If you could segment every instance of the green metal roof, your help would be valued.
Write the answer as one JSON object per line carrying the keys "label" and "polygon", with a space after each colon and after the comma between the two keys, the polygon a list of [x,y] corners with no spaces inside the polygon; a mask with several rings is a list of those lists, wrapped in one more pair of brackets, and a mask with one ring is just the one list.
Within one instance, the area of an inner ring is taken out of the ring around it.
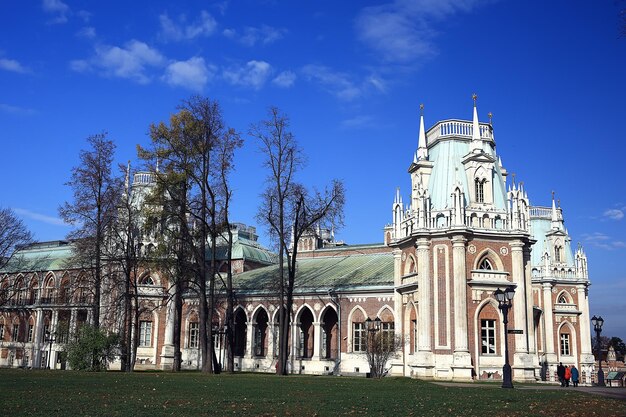
{"label": "green metal roof", "polygon": [[[364,254],[348,253],[335,256],[308,258],[302,258],[297,261],[296,284],[295,292],[325,291],[329,289],[340,290],[349,290],[383,288],[393,287],[394,266],[392,253]],[[278,285],[279,269],[278,264],[241,273],[235,276],[234,281],[235,290],[243,292],[264,293],[275,291]]]}
{"label": "green metal roof", "polygon": [[42,271],[62,270],[70,267],[69,262],[72,256],[73,245],[69,242],[65,241],[52,241],[48,242],[35,243],[15,251],[7,264],[4,268],[0,269],[0,273],[12,273]]}
{"label": "green metal roof", "polygon": [[[276,255],[255,241],[239,237],[233,241],[232,254],[232,259],[241,259],[269,265],[276,263]],[[227,248],[225,245],[219,245],[216,249],[216,256],[218,260],[226,260]],[[208,256],[211,257],[210,249],[208,249]]]}

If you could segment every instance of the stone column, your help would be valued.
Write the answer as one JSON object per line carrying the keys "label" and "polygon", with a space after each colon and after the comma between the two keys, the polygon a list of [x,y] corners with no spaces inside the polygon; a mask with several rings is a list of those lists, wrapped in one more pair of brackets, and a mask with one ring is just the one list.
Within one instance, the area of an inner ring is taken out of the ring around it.
{"label": "stone column", "polygon": [[246,347],[245,351],[244,358],[248,359],[252,359],[254,352],[253,353],[254,348],[255,326],[252,320],[250,320],[246,323],[247,327]]}
{"label": "stone column", "polygon": [[466,241],[465,237],[461,235],[453,236],[452,242],[453,250],[454,313],[454,351],[453,370],[455,379],[464,379],[471,380],[472,374],[471,358],[468,347],[468,322],[467,299],[467,286],[466,251],[465,247]]}
{"label": "stone column", "polygon": [[42,349],[45,349],[45,345],[44,320],[44,314],[42,309],[37,309],[36,312],[37,316],[36,320],[35,333],[35,338],[34,343],[35,349],[33,357],[33,361],[32,368],[41,367],[40,360],[41,362],[41,353]]}
{"label": "stone column", "polygon": [[516,286],[515,295],[513,301],[513,317],[511,317],[509,311],[509,329],[523,330],[523,334],[519,334],[515,335],[515,344],[513,362],[512,366],[513,370],[513,378],[518,381],[535,381],[535,363],[537,360],[536,355],[530,355],[528,342],[529,332],[529,320],[533,319],[528,317],[527,303],[533,303],[527,297],[527,284],[525,275],[524,260],[524,242],[517,240],[510,243],[511,250],[512,272],[512,281]]}
{"label": "stone column", "polygon": [[319,361],[321,357],[320,355],[321,345],[321,327],[320,322],[316,321],[314,323],[313,321],[314,335],[313,351],[313,355],[312,359],[314,360],[318,360]]}
{"label": "stone column", "polygon": [[[173,342],[174,340],[175,314],[176,316],[174,294],[175,289],[173,285],[169,292],[170,292],[166,306],[166,314],[163,347],[161,349],[161,359],[160,361],[161,369],[172,369],[174,361],[174,356],[175,352]],[[183,321],[180,326],[184,326]]]}
{"label": "stone column", "polygon": [[579,318],[579,323],[581,346],[580,364],[579,369],[584,365],[588,365],[591,367],[595,362],[595,357],[594,359],[591,343],[591,337],[589,304],[586,285],[581,284],[577,285],[578,305],[578,309],[582,312]]}
{"label": "stone column", "polygon": [[[405,341],[408,335],[404,335],[403,324],[404,323],[403,316],[403,312],[404,308],[403,303],[403,295],[394,290],[394,317],[395,315],[394,332],[397,335],[401,335]],[[402,284],[402,261],[401,259],[402,251],[396,248],[393,252],[394,262],[394,286],[396,288]],[[405,349],[403,349],[403,367],[406,368],[407,360],[406,352],[408,352],[406,342],[405,343]]]}
{"label": "stone column", "polygon": [[425,238],[420,238],[417,242],[418,273],[418,351],[416,354],[417,372],[417,376],[432,377],[433,362],[432,345],[432,299],[430,265],[431,263],[430,240]]}
{"label": "stone column", "polygon": [[552,365],[557,359],[554,340],[554,321],[552,297],[552,284],[548,282],[542,283],[543,289],[544,322],[545,332],[545,352],[549,365]]}

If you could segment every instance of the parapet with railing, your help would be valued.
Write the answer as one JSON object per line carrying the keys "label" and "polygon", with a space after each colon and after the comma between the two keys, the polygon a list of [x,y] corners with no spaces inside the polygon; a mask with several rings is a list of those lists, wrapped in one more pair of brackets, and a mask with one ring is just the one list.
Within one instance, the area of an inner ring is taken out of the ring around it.
{"label": "parapet with railing", "polygon": [[[473,123],[470,121],[451,119],[438,122],[426,132],[427,142],[429,145],[437,140],[446,138],[457,137],[471,139],[473,136]],[[480,123],[479,126],[481,139],[493,141],[493,129],[491,125],[486,123]]]}

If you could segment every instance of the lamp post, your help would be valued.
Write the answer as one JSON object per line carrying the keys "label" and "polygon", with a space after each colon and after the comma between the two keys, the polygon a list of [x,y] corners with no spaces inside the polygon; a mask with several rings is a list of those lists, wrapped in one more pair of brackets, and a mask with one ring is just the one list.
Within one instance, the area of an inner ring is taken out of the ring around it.
{"label": "lamp post", "polygon": [[508,321],[508,314],[509,310],[512,306],[512,300],[516,289],[512,286],[508,286],[505,290],[497,289],[494,294],[494,295],[499,304],[499,308],[502,312],[503,316],[505,351],[505,363],[503,367],[503,379],[502,388],[513,388],[512,379],[512,370],[509,362],[508,341],[508,331],[507,327]]}
{"label": "lamp post", "polygon": [[50,369],[51,356],[52,344],[55,340],[54,334],[47,330],[46,330],[45,334],[45,338],[46,340],[49,344],[49,350],[47,360],[47,369]]}
{"label": "lamp post", "polygon": [[368,317],[365,321],[367,333],[366,344],[366,354],[370,368],[370,376],[377,377],[379,372],[377,364],[376,350],[376,346],[374,346],[376,342],[375,338],[375,333],[379,331],[381,326],[381,320],[378,316],[373,320]]}
{"label": "lamp post", "polygon": [[594,326],[594,329],[596,333],[596,342],[598,358],[598,362],[597,385],[600,386],[605,386],[604,375],[601,364],[601,346],[600,337],[604,321],[601,316],[596,317],[595,314],[591,320]]}

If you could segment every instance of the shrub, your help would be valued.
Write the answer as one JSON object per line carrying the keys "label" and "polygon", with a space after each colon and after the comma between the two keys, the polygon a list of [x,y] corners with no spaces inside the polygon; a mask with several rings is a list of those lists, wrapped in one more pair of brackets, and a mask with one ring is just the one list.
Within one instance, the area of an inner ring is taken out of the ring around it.
{"label": "shrub", "polygon": [[119,335],[115,334],[108,334],[102,330],[90,325],[82,325],[76,336],[66,345],[65,350],[68,362],[71,368],[77,370],[97,371],[106,370],[108,362],[114,359],[119,345]]}

